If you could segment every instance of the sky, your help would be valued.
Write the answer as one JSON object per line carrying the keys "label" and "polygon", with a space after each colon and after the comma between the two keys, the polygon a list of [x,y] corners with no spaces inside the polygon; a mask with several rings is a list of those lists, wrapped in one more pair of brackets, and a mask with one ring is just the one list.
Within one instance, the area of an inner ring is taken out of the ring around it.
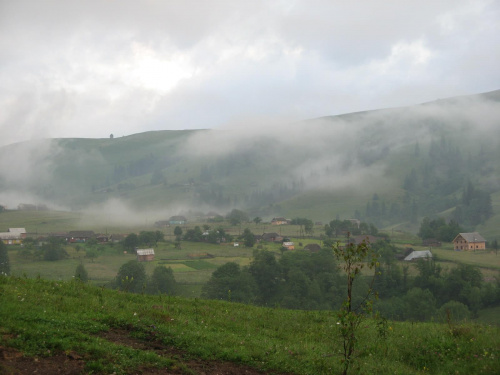
{"label": "sky", "polygon": [[292,121],[373,109],[413,105],[442,98],[500,90],[500,0],[405,1],[387,0],[354,1],[320,0],[179,0],[94,0],[78,1],[56,0],[0,0],[0,146],[38,138],[107,138],[112,134],[116,137],[152,130],[164,130],[250,127],[256,124]]}

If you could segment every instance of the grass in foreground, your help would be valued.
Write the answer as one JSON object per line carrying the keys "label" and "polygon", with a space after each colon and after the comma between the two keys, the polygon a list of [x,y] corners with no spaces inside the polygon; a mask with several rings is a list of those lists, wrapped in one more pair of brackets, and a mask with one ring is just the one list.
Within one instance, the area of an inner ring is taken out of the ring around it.
{"label": "grass in foreground", "polygon": [[[222,360],[246,364],[263,370],[301,374],[322,374],[341,373],[341,344],[335,312],[295,311],[276,308],[262,308],[219,301],[209,301],[163,296],[145,296],[112,291],[73,281],[66,282],[28,279],[2,276],[0,280],[0,346],[17,348],[27,356],[45,357],[65,353],[75,353],[84,359],[86,373],[107,373],[126,374],[148,367],[184,370],[183,364],[176,357],[163,356],[153,351],[134,348],[107,340],[106,334],[114,330],[125,330],[137,340],[156,340],[163,345],[171,345],[197,358]],[[434,323],[402,323],[367,320],[360,335],[352,373],[392,374],[489,374],[500,373],[500,328],[468,324],[445,325]]]}

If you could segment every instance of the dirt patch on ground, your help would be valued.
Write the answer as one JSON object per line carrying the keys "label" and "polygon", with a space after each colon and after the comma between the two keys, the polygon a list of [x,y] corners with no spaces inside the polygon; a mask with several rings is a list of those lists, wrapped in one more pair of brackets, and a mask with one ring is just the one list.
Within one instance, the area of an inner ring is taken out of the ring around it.
{"label": "dirt patch on ground", "polygon": [[77,375],[84,373],[84,368],[85,364],[81,357],[73,353],[67,355],[61,354],[48,357],[24,357],[22,353],[14,349],[10,348],[0,347],[0,375],[14,375],[37,374],[45,375],[52,374]]}
{"label": "dirt patch on ground", "polygon": [[[167,374],[172,375],[194,374],[201,375],[249,375],[278,374],[274,372],[265,372],[246,366],[231,362],[202,360],[193,357],[182,351],[153,339],[145,341],[130,337],[129,332],[125,330],[114,329],[100,334],[102,338],[120,345],[128,346],[135,349],[153,351],[161,356],[174,359],[180,365],[171,369],[143,368],[130,372],[130,374],[157,375]],[[0,375],[22,375],[26,374],[49,375],[55,374],[76,375],[84,374],[85,360],[77,353],[59,354],[48,357],[25,357],[22,353],[11,348],[0,347]]]}

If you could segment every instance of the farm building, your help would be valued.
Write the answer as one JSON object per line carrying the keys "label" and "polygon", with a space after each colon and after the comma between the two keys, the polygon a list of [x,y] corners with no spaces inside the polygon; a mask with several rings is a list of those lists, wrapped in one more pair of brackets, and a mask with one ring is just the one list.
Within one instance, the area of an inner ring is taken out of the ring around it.
{"label": "farm building", "polygon": [[20,244],[22,243],[22,239],[26,237],[26,232],[25,228],[9,228],[7,232],[1,232],[0,234],[0,238],[4,243],[5,244],[9,245],[14,244]]}
{"label": "farm building", "polygon": [[283,239],[284,238],[277,233],[273,232],[271,233],[265,233],[262,235],[262,239],[263,241],[272,242],[281,242]]}
{"label": "farm building", "polygon": [[153,261],[155,253],[154,254],[154,249],[138,249],[137,251],[136,249],[137,255],[137,261],[141,262],[146,261]]}
{"label": "farm building", "polygon": [[477,232],[473,232],[469,233],[460,233],[456,236],[454,240],[453,239],[454,250],[482,250],[486,249],[486,240]]}
{"label": "farm building", "polygon": [[413,251],[403,259],[406,261],[411,261],[417,259],[425,259],[432,258],[433,256],[430,250],[424,250],[420,251]]}
{"label": "farm building", "polygon": [[422,245],[424,246],[431,247],[441,247],[441,242],[436,239],[432,238],[427,238],[422,241]]}

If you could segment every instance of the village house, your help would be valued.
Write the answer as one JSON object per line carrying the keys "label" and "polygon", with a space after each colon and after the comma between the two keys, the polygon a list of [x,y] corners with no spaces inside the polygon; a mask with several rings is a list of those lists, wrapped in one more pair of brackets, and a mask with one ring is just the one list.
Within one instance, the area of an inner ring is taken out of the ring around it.
{"label": "village house", "polygon": [[290,221],[285,218],[281,217],[276,217],[278,218],[273,218],[271,221],[271,225],[285,225],[289,224]]}
{"label": "village house", "polygon": [[155,227],[164,228],[164,227],[168,227],[169,225],[169,221],[167,220],[159,220],[154,223]]}
{"label": "village house", "polygon": [[90,238],[95,238],[95,233],[92,231],[70,231],[68,234],[68,242],[73,243],[83,243],[87,242]]}
{"label": "village house", "polygon": [[9,228],[7,232],[0,232],[0,240],[2,240],[6,245],[21,244],[23,239],[26,237],[26,232],[25,228]]}
{"label": "village house", "polygon": [[153,261],[155,256],[154,249],[150,248],[151,249],[140,249],[136,250],[137,256],[137,260],[138,262]]}
{"label": "village house", "polygon": [[187,220],[186,217],[180,215],[176,215],[169,218],[169,225],[182,225],[186,224]]}
{"label": "village house", "polygon": [[459,233],[452,242],[454,246],[454,250],[486,250],[486,240],[477,232],[472,232],[470,233]]}
{"label": "village house", "polygon": [[99,243],[106,243],[110,241],[110,236],[106,234],[97,234],[95,238],[96,238]]}
{"label": "village house", "polygon": [[263,241],[272,242],[281,242],[283,239],[284,238],[277,233],[273,232],[271,233],[265,233],[262,235],[262,239]]}
{"label": "village house", "polygon": [[68,242],[70,238],[69,233],[65,232],[53,232],[51,233],[47,234],[49,235],[38,237],[42,239],[42,240],[46,240],[49,237],[51,237],[64,240],[64,241]]}

